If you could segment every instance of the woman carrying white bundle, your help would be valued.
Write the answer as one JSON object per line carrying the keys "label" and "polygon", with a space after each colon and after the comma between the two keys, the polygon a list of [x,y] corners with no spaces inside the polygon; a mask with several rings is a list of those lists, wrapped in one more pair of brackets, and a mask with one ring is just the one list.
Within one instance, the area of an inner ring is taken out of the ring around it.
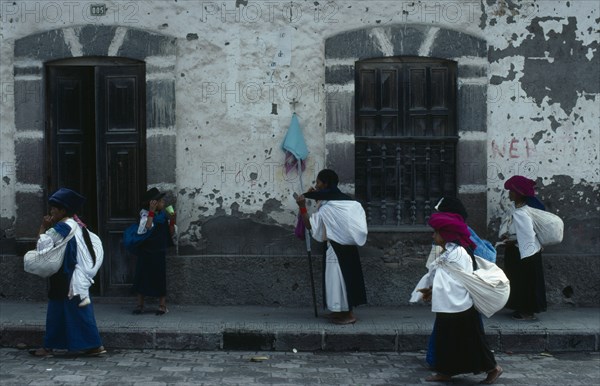
{"label": "woman carrying white bundle", "polygon": [[30,352],[33,356],[50,356],[54,349],[66,350],[90,356],[106,353],[101,341],[95,319],[93,308],[89,298],[89,288],[93,281],[93,276],[102,263],[101,244],[94,246],[90,238],[90,234],[75,214],[86,198],[69,189],[61,188],[49,198],[50,215],[45,215],[39,232],[37,252],[41,254],[53,248],[68,238],[61,268],[49,278],[48,303],[44,347]]}
{"label": "woman carrying white bundle", "polygon": [[[316,186],[297,198],[297,203],[300,209],[300,214],[306,228],[312,230],[312,235],[317,241],[326,242],[324,258],[324,305],[332,312],[329,316],[333,324],[353,324],[357,320],[353,313],[353,307],[367,303],[365,286],[358,248],[366,243],[368,232],[365,213],[360,203],[340,191],[338,187],[339,178],[333,170],[324,169],[319,172],[316,181]],[[318,210],[309,217],[306,207],[306,198],[313,199],[318,202]]]}
{"label": "woman carrying white bundle", "polygon": [[491,384],[496,381],[503,371],[496,361],[486,342],[484,330],[480,315],[474,306],[473,300],[466,287],[454,277],[450,265],[455,265],[457,269],[469,273],[473,273],[474,258],[471,251],[475,245],[470,239],[470,233],[461,216],[453,213],[432,213],[428,224],[435,230],[433,236],[434,242],[442,248],[442,253],[431,263],[429,272],[420,284],[425,286],[419,289],[424,300],[432,302],[432,311],[436,313],[435,327],[435,363],[433,364],[436,374],[425,379],[434,382],[449,382],[452,376],[465,373],[474,373],[487,372],[487,377],[480,383]]}
{"label": "woman carrying white bundle", "polygon": [[504,270],[511,283],[511,292],[506,307],[515,310],[511,317],[517,320],[536,320],[535,313],[545,312],[547,307],[545,288],[545,282],[542,258],[542,246],[536,234],[533,221],[526,207],[531,207],[544,210],[544,206],[535,196],[535,181],[519,175],[508,178],[503,187],[509,191],[509,199],[513,202],[515,207],[508,212],[500,229],[500,237],[505,245]]}

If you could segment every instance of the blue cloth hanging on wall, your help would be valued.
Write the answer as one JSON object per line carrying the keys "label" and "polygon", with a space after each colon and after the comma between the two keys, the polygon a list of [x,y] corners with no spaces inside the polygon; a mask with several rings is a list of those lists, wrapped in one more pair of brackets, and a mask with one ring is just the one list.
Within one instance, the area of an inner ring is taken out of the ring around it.
{"label": "blue cloth hanging on wall", "polygon": [[[306,159],[309,153],[301,130],[297,115],[293,113],[290,124],[286,135],[282,144],[282,148],[286,153],[285,168],[286,166],[286,173],[297,167],[297,162]],[[304,163],[302,167],[304,170]]]}

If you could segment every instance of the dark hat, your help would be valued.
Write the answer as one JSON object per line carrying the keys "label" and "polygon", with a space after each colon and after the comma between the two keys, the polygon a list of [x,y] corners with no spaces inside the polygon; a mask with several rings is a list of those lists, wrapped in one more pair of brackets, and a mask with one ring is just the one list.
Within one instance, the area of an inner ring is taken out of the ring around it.
{"label": "dark hat", "polygon": [[165,196],[166,194],[167,193],[162,193],[155,187],[153,187],[146,192],[143,197],[143,202],[148,202],[154,200],[158,200]]}
{"label": "dark hat", "polygon": [[435,207],[436,210],[440,212],[445,212],[458,214],[463,217],[464,220],[466,220],[468,216],[467,211],[463,204],[459,199],[452,197],[442,197]]}
{"label": "dark hat", "polygon": [[328,188],[336,188],[339,182],[339,178],[338,176],[333,170],[329,169],[323,169],[318,173],[317,178],[318,179],[327,185]]}
{"label": "dark hat", "polygon": [[49,204],[57,206],[64,208],[68,211],[74,213],[78,211],[81,207],[85,201],[85,197],[74,191],[66,188],[61,188],[51,195],[49,199]]}

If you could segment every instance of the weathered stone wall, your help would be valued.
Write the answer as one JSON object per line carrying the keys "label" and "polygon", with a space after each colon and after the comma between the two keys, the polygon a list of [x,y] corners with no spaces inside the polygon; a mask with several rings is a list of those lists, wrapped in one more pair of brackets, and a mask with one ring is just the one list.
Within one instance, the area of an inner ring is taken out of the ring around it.
{"label": "weathered stone wall", "polygon": [[[148,154],[148,184],[174,189],[176,157],[163,157],[164,152],[175,154],[175,110],[174,73],[175,39],[145,31],[116,27],[94,26],[93,25],[55,30],[27,36],[16,40],[14,44],[14,106],[15,110],[14,129],[15,177],[13,181],[7,176],[4,182],[14,187],[16,196],[14,231],[18,244],[17,250],[20,255],[32,247],[32,241],[37,234],[41,216],[45,209],[45,198],[52,192],[46,192],[46,165],[48,160],[45,154],[45,85],[46,77],[44,63],[58,59],[78,58],[84,56],[120,56],[147,61],[146,75],[147,131],[146,145]],[[146,44],[140,45],[140,40]]]}
{"label": "weathered stone wall", "polygon": [[488,141],[488,213],[491,237],[495,237],[498,223],[508,204],[506,192],[503,188],[504,180],[515,174],[524,175],[537,181],[539,197],[544,201],[550,211],[562,217],[565,222],[565,239],[561,245],[548,248],[547,252],[575,254],[597,253],[600,229],[600,204],[598,153],[600,112],[598,108],[600,97],[600,43],[598,38],[599,6],[584,2],[539,1],[535,2],[496,2],[486,1],[481,20],[482,31],[491,36],[502,36],[506,39],[490,39],[489,58],[491,73],[488,95],[490,124],[491,129]]}
{"label": "weathered stone wall", "polygon": [[[125,56],[147,62],[147,127],[148,183],[173,192],[181,234],[178,254],[169,260],[170,284],[175,301],[201,302],[219,298],[211,275],[227,280],[226,272],[239,275],[231,289],[240,302],[302,304],[311,302],[299,288],[305,284],[302,247],[290,234],[297,215],[291,193],[301,189],[297,173],[284,173],[281,145],[294,105],[310,151],[302,181],[304,188],[313,183],[317,172],[326,165],[339,169],[345,191],[353,191],[354,60],[395,55],[428,55],[458,61],[458,122],[459,126],[458,193],[470,211],[471,226],[494,241],[498,223],[507,205],[503,182],[514,173],[537,179],[541,199],[565,220],[565,242],[546,251],[549,300],[560,304],[563,290],[571,285],[575,304],[585,304],[598,297],[598,289],[590,284],[599,273],[597,261],[600,227],[598,144],[600,140],[598,28],[600,5],[591,1],[401,1],[269,2],[247,1],[202,2],[188,1],[107,1],[107,16],[89,17],[88,3],[30,2],[20,0],[0,3],[0,82],[1,87],[0,142],[0,244],[3,268],[12,275],[1,280],[2,293],[26,297],[12,281],[24,281],[14,247],[15,238],[32,240],[44,209],[44,63],[49,60],[92,55]],[[370,298],[374,304],[400,304],[418,278],[430,234],[372,233],[363,252]],[[261,283],[248,283],[253,267],[258,271]],[[290,47],[289,63],[277,55]],[[266,284],[275,277],[285,284]]]}

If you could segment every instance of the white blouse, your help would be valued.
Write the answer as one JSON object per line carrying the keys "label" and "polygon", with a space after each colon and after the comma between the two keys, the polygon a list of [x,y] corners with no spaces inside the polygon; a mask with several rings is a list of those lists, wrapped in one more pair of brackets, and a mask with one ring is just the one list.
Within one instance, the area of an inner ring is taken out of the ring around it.
{"label": "white blouse", "polygon": [[445,250],[430,266],[430,273],[429,277],[433,278],[430,285],[432,288],[432,312],[455,313],[466,311],[473,306],[473,302],[466,288],[458,281],[454,279],[449,271],[444,266],[448,264],[456,264],[464,271],[469,273],[473,272],[472,260],[470,256],[464,248],[454,243],[446,243]]}
{"label": "white blouse", "polygon": [[515,240],[516,239],[520,254],[522,259],[534,255],[542,249],[533,227],[533,223],[531,218],[524,207],[519,208],[516,208],[512,214],[512,220],[508,226],[509,239]]}

